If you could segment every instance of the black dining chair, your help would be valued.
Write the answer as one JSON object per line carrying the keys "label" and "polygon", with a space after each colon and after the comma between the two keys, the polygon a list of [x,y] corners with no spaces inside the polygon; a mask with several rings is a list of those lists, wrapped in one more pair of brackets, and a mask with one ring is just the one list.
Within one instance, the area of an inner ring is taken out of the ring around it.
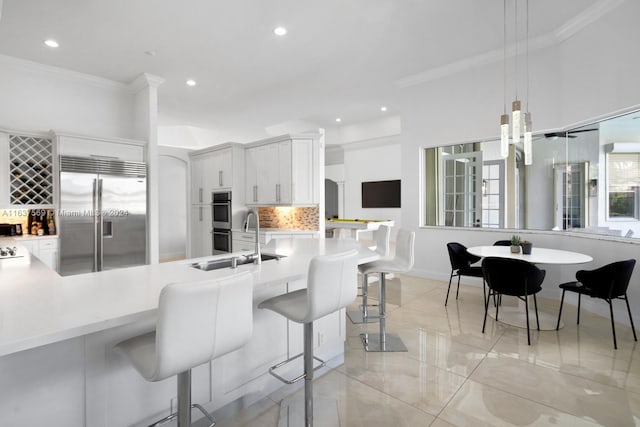
{"label": "black dining chair", "polygon": [[581,295],[587,295],[593,298],[597,298],[605,300],[609,304],[611,323],[614,345],[614,349],[617,349],[617,345],[613,310],[612,301],[616,299],[625,299],[635,342],[637,338],[629,303],[627,295],[627,290],[634,267],[636,263],[635,259],[614,262],[594,270],[581,270],[576,273],[576,281],[560,284],[559,287],[563,290],[556,329],[559,329],[564,299],[566,290],[578,293],[577,319],[577,324],[580,324],[580,313]]}
{"label": "black dining chair", "polygon": [[[492,295],[496,296],[500,299],[502,295],[515,296],[524,301],[525,305],[528,343],[530,345],[529,309],[528,304],[528,296],[533,295],[536,318],[537,329],[540,330],[539,323],[536,295],[542,289],[541,285],[546,274],[544,270],[541,270],[533,264],[523,260],[493,257],[487,257],[482,262],[482,267],[484,275],[484,279],[489,289],[489,293],[485,301],[485,312],[482,331],[484,334],[486,323],[489,301]],[[495,320],[498,321],[499,310],[500,304],[496,304],[496,311]]]}
{"label": "black dining chair", "polygon": [[511,241],[509,240],[499,240],[495,242],[494,242],[493,246],[511,246]]}
{"label": "black dining chair", "polygon": [[[461,276],[477,277],[481,278],[483,277],[482,268],[481,266],[472,266],[470,265],[477,262],[482,258],[468,253],[465,246],[456,242],[449,242],[447,245],[448,252],[451,265],[451,271],[447,294],[445,301],[445,306],[447,306],[450,289],[453,277],[457,275],[458,281],[456,295],[456,300],[458,300],[460,280]],[[483,293],[486,299],[486,294],[483,283]]]}

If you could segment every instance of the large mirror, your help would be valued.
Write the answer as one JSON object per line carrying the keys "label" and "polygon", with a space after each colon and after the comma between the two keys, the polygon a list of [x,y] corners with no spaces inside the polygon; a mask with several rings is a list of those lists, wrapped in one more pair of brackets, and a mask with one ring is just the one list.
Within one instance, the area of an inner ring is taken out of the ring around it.
{"label": "large mirror", "polygon": [[542,230],[561,230],[635,238],[640,238],[640,112],[635,112],[578,128],[534,136],[532,164],[525,167],[522,144],[510,144],[508,157],[504,158],[500,155],[500,140],[490,140],[424,149],[424,225]]}

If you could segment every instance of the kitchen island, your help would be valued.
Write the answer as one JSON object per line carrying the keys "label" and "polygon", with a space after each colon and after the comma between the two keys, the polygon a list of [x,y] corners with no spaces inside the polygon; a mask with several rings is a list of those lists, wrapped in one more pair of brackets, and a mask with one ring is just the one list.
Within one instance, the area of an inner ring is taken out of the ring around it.
{"label": "kitchen island", "polygon": [[[22,258],[0,260],[0,364],[3,382],[0,392],[0,425],[35,425],[112,427],[144,424],[169,412],[175,393],[175,378],[156,383],[145,382],[124,359],[112,351],[113,344],[154,328],[159,292],[168,283],[224,277],[250,270],[254,279],[254,334],[250,343],[239,350],[193,370],[193,401],[203,403],[212,411],[231,404],[248,405],[282,385],[266,373],[268,366],[299,352],[302,346],[302,332],[298,325],[267,311],[255,308],[263,299],[304,287],[309,259],[318,254],[333,253],[358,247],[360,263],[376,259],[377,255],[354,242],[318,239],[279,239],[262,249],[266,252],[285,256],[279,260],[209,271],[194,269],[191,264],[205,259],[184,261],[61,277],[25,251]],[[344,311],[327,316],[316,323],[316,351],[321,357],[340,360],[345,337]]]}

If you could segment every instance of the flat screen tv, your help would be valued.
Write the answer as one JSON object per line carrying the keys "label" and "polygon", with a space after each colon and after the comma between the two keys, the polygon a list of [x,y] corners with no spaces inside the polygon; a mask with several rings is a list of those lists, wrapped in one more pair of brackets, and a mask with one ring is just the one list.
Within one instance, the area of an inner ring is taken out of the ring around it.
{"label": "flat screen tv", "polygon": [[401,180],[390,180],[388,181],[362,182],[362,208],[401,208]]}

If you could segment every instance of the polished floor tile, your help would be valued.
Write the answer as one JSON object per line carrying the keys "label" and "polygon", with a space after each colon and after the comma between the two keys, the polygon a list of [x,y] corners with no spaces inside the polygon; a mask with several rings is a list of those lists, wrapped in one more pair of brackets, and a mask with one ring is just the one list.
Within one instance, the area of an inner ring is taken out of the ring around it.
{"label": "polished floor tile", "polygon": [[[484,313],[482,287],[461,285],[457,301],[453,285],[448,306],[444,306],[448,282],[399,275],[387,281],[387,331],[398,334],[408,348],[406,353],[366,353],[359,338],[362,332],[377,333],[378,323],[356,325],[346,320],[345,362],[314,381],[315,396],[335,401],[340,426],[424,426],[439,427],[462,426],[582,426],[598,425],[615,426],[640,425],[640,345],[634,341],[630,327],[617,323],[618,350],[613,350],[610,319],[582,310],[580,326],[575,324],[576,309],[573,300],[563,308],[564,327],[557,331],[531,331],[532,346],[527,345],[526,330],[488,319],[485,334],[481,332]],[[221,421],[217,426],[277,426],[281,400],[302,399],[302,384],[284,387],[229,419]],[[539,309],[557,317],[558,300],[539,298]],[[377,304],[377,283],[370,285],[370,303]],[[317,426],[324,426],[322,413],[326,409],[319,409]],[[503,305],[517,307],[517,300],[505,299]],[[358,309],[358,300],[349,309]]]}

